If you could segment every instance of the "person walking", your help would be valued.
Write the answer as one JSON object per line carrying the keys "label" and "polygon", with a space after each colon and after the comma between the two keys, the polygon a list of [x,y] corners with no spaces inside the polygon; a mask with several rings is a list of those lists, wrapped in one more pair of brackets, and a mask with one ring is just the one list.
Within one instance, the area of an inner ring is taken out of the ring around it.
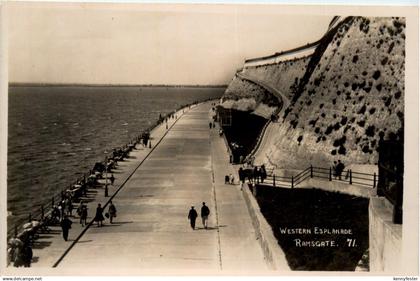
{"label": "person walking", "polygon": [[30,267],[31,265],[32,260],[33,256],[33,252],[31,247],[29,244],[29,242],[26,242],[23,247],[22,251],[22,255],[23,265],[25,267]]}
{"label": "person walking", "polygon": [[201,209],[201,213],[202,223],[204,228],[207,229],[207,225],[208,217],[210,213],[210,211],[208,207],[206,206],[205,202],[201,203],[203,204]]}
{"label": "person walking", "polygon": [[62,220],[60,224],[63,232],[63,237],[66,242],[68,239],[69,230],[71,227],[72,221],[67,217],[69,216],[65,215]]}
{"label": "person walking", "polygon": [[338,160],[337,166],[336,167],[338,179],[341,180],[341,177],[343,170],[344,172],[345,166],[341,161],[342,160]]}
{"label": "person walking", "polygon": [[245,178],[244,171],[242,167],[240,167],[238,171],[239,180],[242,182],[243,185],[245,182]]}
{"label": "person walking", "polygon": [[112,172],[110,179],[111,185],[113,185],[115,180],[115,178]]}
{"label": "person walking", "polygon": [[264,163],[262,166],[261,164],[260,173],[261,178],[261,182],[262,184],[267,177],[267,174],[266,169]]}
{"label": "person walking", "polygon": [[117,216],[117,211],[115,206],[112,202],[111,200],[110,202],[109,208],[108,210],[109,218],[111,225],[113,222],[113,218]]}
{"label": "person walking", "polygon": [[232,186],[234,183],[234,179],[235,181],[234,177],[232,173],[230,173],[229,176],[229,182]]}
{"label": "person walking", "polygon": [[188,219],[190,220],[190,224],[192,229],[195,230],[195,225],[196,219],[198,215],[195,209],[194,210],[194,206],[191,206],[191,208],[188,214]]}
{"label": "person walking", "polygon": [[73,206],[72,200],[71,198],[67,198],[66,205],[67,203],[67,212],[68,216],[72,216]]}
{"label": "person walking", "polygon": [[338,172],[337,167],[337,161],[334,161],[333,164],[332,170],[334,179],[337,179]]}
{"label": "person walking", "polygon": [[103,214],[103,210],[100,203],[99,202],[97,209],[96,208],[96,212],[95,216],[94,221],[96,221],[98,226],[99,227],[103,225],[104,218]]}
{"label": "person walking", "polygon": [[87,225],[87,221],[88,211],[87,206],[83,204],[81,204],[80,209],[80,223],[82,226],[83,227]]}

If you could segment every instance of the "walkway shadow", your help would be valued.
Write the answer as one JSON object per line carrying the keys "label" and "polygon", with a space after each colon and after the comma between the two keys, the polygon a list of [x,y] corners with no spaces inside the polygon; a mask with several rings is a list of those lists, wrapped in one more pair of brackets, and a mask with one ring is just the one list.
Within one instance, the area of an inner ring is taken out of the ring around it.
{"label": "walkway shadow", "polygon": [[42,249],[51,245],[53,243],[50,241],[35,241],[33,244],[32,248],[35,249]]}
{"label": "walkway shadow", "polygon": [[[55,237],[55,235],[50,235],[46,234],[48,235],[42,234],[40,233],[36,240],[50,239],[51,238]],[[58,234],[60,233],[56,233],[54,234]]]}
{"label": "walkway shadow", "polygon": [[116,174],[120,174],[124,172],[117,170],[114,170],[110,173]]}
{"label": "walkway shadow", "polygon": [[94,241],[92,240],[80,240],[76,243],[88,243]]}
{"label": "walkway shadow", "polygon": [[50,231],[43,231],[39,232],[40,237],[43,238],[44,235],[48,237],[47,235],[49,235],[60,234],[61,232],[61,230],[58,230],[50,229]]}
{"label": "walkway shadow", "polygon": [[129,224],[134,222],[130,221],[121,221],[123,222],[118,221],[111,224],[109,223],[106,224],[103,224],[103,227],[114,226],[120,226],[124,224]]}
{"label": "walkway shadow", "polygon": [[216,230],[220,228],[227,227],[227,225],[222,225],[213,227],[210,226],[206,228],[202,227],[196,227],[196,230]]}

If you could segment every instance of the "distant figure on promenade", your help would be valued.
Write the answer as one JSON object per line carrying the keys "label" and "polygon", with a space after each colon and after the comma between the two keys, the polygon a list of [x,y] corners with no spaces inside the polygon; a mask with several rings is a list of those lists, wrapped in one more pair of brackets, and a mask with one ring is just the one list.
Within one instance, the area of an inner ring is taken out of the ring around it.
{"label": "distant figure on promenade", "polygon": [[344,172],[345,166],[341,161],[342,160],[338,160],[338,162],[336,168],[338,179],[341,180],[341,177],[343,170]]}
{"label": "distant figure on promenade", "polygon": [[232,173],[230,173],[229,176],[229,182],[232,186],[234,183],[234,177]]}
{"label": "distant figure on promenade", "polygon": [[198,215],[195,209],[194,210],[194,206],[191,206],[191,208],[188,215],[188,219],[190,220],[190,224],[192,229],[195,230],[195,225],[196,219]]}
{"label": "distant figure on promenade", "polygon": [[80,207],[79,205],[78,211],[80,218],[80,223],[82,226],[83,228],[86,224],[87,226],[87,221],[86,223],[88,213],[87,206],[82,203],[84,202],[81,202]]}
{"label": "distant figure on promenade", "polygon": [[242,182],[243,185],[245,182],[246,177],[244,169],[241,167],[240,167],[238,171],[239,180]]}
{"label": "distant figure on promenade", "polygon": [[61,218],[61,216],[59,208],[55,205],[54,204],[53,209],[51,215],[52,220],[53,224],[58,224],[60,222]]}
{"label": "distant figure on promenade", "polygon": [[210,130],[213,126],[212,127],[212,122],[209,122],[209,128]]}
{"label": "distant figure on promenade", "polygon": [[114,184],[115,178],[113,174],[111,174],[110,180],[112,186]]}
{"label": "distant figure on promenade", "polygon": [[63,232],[63,237],[66,242],[68,239],[69,230],[71,227],[72,221],[69,219],[67,215],[66,214],[60,224]]}
{"label": "distant figure on promenade", "polygon": [[30,267],[31,265],[32,260],[33,256],[33,252],[31,247],[27,241],[24,245],[21,253],[22,255],[23,266],[26,267]]}
{"label": "distant figure on promenade", "polygon": [[253,182],[256,183],[258,182],[259,176],[259,170],[257,166],[255,166],[253,172]]}
{"label": "distant figure on promenade", "polygon": [[117,216],[117,211],[115,206],[112,202],[111,200],[110,202],[109,208],[108,210],[109,218],[111,225],[113,222],[113,218]]}
{"label": "distant figure on promenade", "polygon": [[225,175],[225,184],[228,184],[230,179],[229,176],[230,175]]}
{"label": "distant figure on promenade", "polygon": [[203,205],[201,209],[201,213],[202,223],[204,228],[207,229],[207,225],[208,217],[210,213],[210,212],[209,208],[205,205],[205,202],[202,203]]}
{"label": "distant figure on promenade", "polygon": [[261,164],[260,170],[261,182],[262,184],[267,177],[267,174],[266,169],[264,164],[262,166]]}
{"label": "distant figure on promenade", "polygon": [[337,161],[334,161],[333,163],[332,170],[334,179],[337,179]]}
{"label": "distant figure on promenade", "polygon": [[67,214],[68,216],[72,216],[73,206],[73,204],[71,198],[67,198],[66,201]]}
{"label": "distant figure on promenade", "polygon": [[61,201],[60,202],[58,208],[60,212],[60,221],[63,217],[64,219],[65,211],[65,201],[63,200]]}
{"label": "distant figure on promenade", "polygon": [[94,219],[95,222],[96,220],[98,227],[99,227],[103,225],[104,218],[103,214],[103,210],[100,203],[99,202],[97,209],[96,208],[96,213]]}

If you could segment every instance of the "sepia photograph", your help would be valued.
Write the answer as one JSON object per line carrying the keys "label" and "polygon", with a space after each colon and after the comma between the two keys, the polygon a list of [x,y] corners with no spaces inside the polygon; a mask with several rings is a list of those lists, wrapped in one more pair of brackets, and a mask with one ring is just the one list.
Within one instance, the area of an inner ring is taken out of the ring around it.
{"label": "sepia photograph", "polygon": [[418,102],[418,7],[316,6],[269,4],[190,4],[30,2],[5,1],[0,5],[2,100],[2,149],[1,276],[56,275],[320,275],[330,273],[358,276],[419,276]]}

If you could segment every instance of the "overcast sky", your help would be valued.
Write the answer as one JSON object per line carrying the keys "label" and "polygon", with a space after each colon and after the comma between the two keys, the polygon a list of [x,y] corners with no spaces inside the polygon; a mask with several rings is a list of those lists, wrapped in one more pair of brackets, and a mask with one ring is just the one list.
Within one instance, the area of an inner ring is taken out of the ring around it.
{"label": "overcast sky", "polygon": [[176,5],[114,4],[41,4],[13,3],[8,8],[9,70],[9,82],[114,84],[226,84],[233,77],[235,70],[243,65],[244,59],[272,54],[317,40],[324,34],[333,15],[285,14],[284,8],[279,6],[219,5]]}

